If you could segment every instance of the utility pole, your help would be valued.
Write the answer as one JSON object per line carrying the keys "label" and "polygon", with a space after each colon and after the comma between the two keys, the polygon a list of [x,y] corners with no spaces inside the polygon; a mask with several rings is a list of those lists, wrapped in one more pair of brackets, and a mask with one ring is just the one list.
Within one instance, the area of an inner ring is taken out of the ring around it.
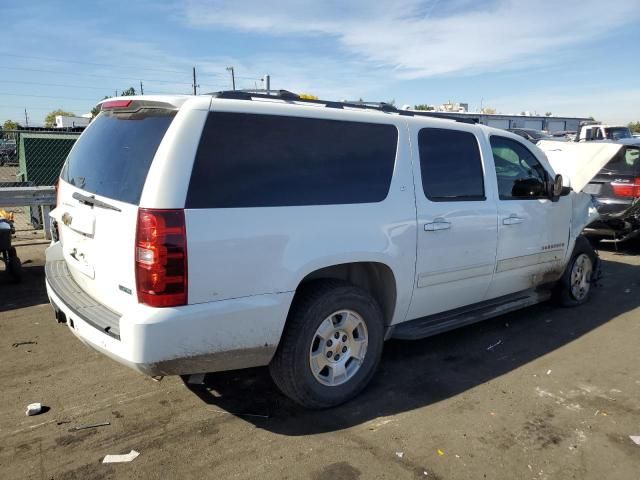
{"label": "utility pole", "polygon": [[196,82],[196,72],[195,65],[192,70],[193,76],[193,95],[197,95],[197,88],[198,86]]}
{"label": "utility pole", "polygon": [[263,80],[267,94],[271,93],[270,92],[270,75],[268,74],[266,74],[263,79]]}
{"label": "utility pole", "polygon": [[144,95],[143,87],[143,83],[144,82],[140,81],[140,94],[143,95]]}
{"label": "utility pole", "polygon": [[27,127],[29,126],[29,122],[28,115],[26,107],[24,111],[25,119],[25,126]]}
{"label": "utility pole", "polygon": [[232,88],[235,92],[236,89],[235,84],[235,78],[234,67],[232,66],[228,67],[225,67],[227,68],[225,69],[231,73],[232,84]]}

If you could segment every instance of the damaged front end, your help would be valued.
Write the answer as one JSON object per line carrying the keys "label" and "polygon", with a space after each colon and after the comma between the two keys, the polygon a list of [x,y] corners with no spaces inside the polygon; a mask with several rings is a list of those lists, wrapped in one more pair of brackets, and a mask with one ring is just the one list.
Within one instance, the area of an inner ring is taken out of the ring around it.
{"label": "damaged front end", "polygon": [[[537,146],[545,153],[554,172],[563,175],[563,186],[571,188],[572,207],[571,230],[572,242],[583,232],[587,233],[598,222],[621,221],[623,225],[626,220],[605,217],[601,218],[599,211],[600,204],[597,198],[587,191],[589,183],[602,169],[621,149],[623,145],[612,143],[580,143],[549,141],[541,141]],[[637,203],[632,213],[633,221],[637,224],[640,207]],[[630,227],[633,222],[629,222]]]}
{"label": "damaged front end", "polygon": [[603,214],[588,224],[584,231],[588,235],[601,238],[609,238],[616,241],[625,241],[640,236],[640,198],[636,198],[630,207],[619,213]]}

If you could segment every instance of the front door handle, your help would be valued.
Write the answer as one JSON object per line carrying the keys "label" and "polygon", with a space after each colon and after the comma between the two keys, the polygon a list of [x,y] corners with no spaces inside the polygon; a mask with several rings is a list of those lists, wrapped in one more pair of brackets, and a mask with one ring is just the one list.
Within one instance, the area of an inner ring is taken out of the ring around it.
{"label": "front door handle", "polygon": [[435,231],[446,230],[451,228],[451,223],[446,221],[444,218],[437,218],[431,223],[427,223],[423,226],[425,231]]}
{"label": "front door handle", "polygon": [[508,217],[503,219],[503,224],[506,225],[513,225],[522,223],[525,219],[521,218],[514,214],[513,214]]}

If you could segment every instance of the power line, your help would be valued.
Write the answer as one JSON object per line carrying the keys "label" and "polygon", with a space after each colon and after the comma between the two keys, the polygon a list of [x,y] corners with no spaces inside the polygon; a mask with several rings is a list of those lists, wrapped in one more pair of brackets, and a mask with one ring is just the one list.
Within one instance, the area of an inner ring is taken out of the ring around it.
{"label": "power line", "polygon": [[53,87],[81,88],[89,89],[102,90],[111,90],[111,87],[100,87],[81,85],[56,84],[40,82],[21,81],[13,80],[0,80],[0,83],[4,83],[24,85],[33,85]]}
{"label": "power line", "polygon": [[[52,111],[57,109],[60,108],[60,104],[55,106],[47,107],[27,107],[28,112],[29,111],[33,110],[44,111]],[[5,109],[13,109],[22,110],[24,107],[24,105],[0,105],[0,108]]]}
{"label": "power line", "polygon": [[87,101],[93,102],[97,102],[101,100],[100,98],[90,98],[66,97],[46,95],[19,94],[13,93],[7,93],[1,92],[0,96],[8,96],[23,97],[44,98],[48,98],[68,100]]}
{"label": "power line", "polygon": [[103,75],[83,73],[56,71],[41,69],[37,69],[22,67],[9,67],[3,66],[2,70],[20,70],[44,73],[49,73],[67,75],[85,76],[106,79],[114,79],[137,82],[141,80],[145,82],[154,83],[176,84],[187,85],[191,85],[191,82],[184,82],[165,80],[142,78],[137,78],[133,76],[129,77],[120,77],[108,75]]}
{"label": "power line", "polygon": [[[103,92],[108,91],[109,93],[112,89],[112,87],[100,87],[81,85],[75,85],[55,84],[40,82],[21,81],[9,80],[11,81],[4,80],[0,80],[0,83],[6,83],[20,85],[32,85],[52,87],[75,88],[82,88],[87,89],[98,90]],[[166,90],[157,90],[153,89],[153,94],[178,94],[183,92],[170,91]],[[152,92],[147,92],[148,95]]]}
{"label": "power line", "polygon": [[92,62],[73,60],[58,59],[49,57],[31,56],[19,54],[13,54],[0,52],[0,56],[6,56],[24,59],[22,58],[41,60],[52,61],[62,63],[70,63],[82,65],[87,65],[102,66],[122,68],[133,68],[139,70],[153,71],[157,72],[181,74],[185,72],[176,70],[141,67],[136,65],[116,64]]}

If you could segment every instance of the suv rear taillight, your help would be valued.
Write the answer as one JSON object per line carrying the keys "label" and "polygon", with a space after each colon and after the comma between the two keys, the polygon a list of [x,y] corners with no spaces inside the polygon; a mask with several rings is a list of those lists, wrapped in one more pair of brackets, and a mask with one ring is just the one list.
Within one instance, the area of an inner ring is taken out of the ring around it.
{"label": "suv rear taillight", "polygon": [[613,191],[616,196],[625,197],[640,197],[640,176],[634,179],[633,183],[629,182],[630,183],[612,182],[611,184]]}
{"label": "suv rear taillight", "polygon": [[155,307],[167,307],[178,306],[187,304],[187,292],[188,288],[187,275],[187,253],[186,230],[183,209],[168,210],[139,208],[138,213],[135,258],[135,265],[137,293],[139,302]]}

